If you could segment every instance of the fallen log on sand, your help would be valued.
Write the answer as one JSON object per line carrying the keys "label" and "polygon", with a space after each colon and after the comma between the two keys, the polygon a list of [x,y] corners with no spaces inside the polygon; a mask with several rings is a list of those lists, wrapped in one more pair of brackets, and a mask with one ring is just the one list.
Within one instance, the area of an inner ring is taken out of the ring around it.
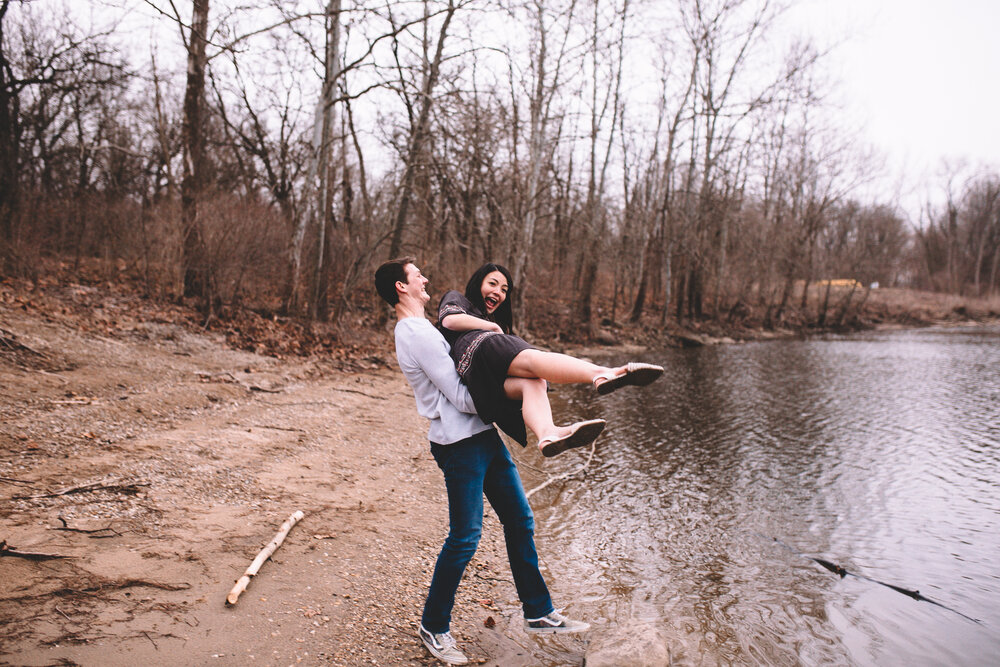
{"label": "fallen log on sand", "polygon": [[261,550],[242,576],[238,579],[226,598],[226,603],[231,606],[236,603],[241,593],[245,591],[250,581],[257,573],[262,565],[279,547],[293,526],[304,517],[304,513],[300,510],[294,513],[283,523],[278,532],[269,544]]}

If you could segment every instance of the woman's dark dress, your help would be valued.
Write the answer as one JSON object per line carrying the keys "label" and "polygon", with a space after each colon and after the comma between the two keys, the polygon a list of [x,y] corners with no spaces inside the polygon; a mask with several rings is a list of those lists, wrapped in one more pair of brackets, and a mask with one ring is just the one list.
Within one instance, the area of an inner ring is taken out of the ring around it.
{"label": "woman's dark dress", "polygon": [[461,292],[449,291],[443,296],[439,306],[438,327],[451,346],[451,354],[459,374],[468,388],[477,410],[478,415],[485,423],[494,423],[521,445],[525,447],[527,440],[526,429],[521,412],[521,402],[505,397],[504,386],[509,367],[515,356],[525,349],[534,349],[526,342],[517,336],[481,330],[452,331],[439,324],[445,316],[453,314],[466,314],[488,320],[492,319],[479,310]]}

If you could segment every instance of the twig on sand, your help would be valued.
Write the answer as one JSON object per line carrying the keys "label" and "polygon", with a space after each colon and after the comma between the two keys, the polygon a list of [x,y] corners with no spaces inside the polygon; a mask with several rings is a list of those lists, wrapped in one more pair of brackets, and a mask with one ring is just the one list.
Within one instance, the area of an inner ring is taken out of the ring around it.
{"label": "twig on sand", "polygon": [[268,430],[272,430],[292,432],[305,433],[304,429],[297,428],[283,427],[270,425],[252,424],[240,424],[233,422],[228,423],[233,426],[244,427],[248,429],[253,428]]}
{"label": "twig on sand", "polygon": [[261,550],[242,576],[238,579],[226,598],[226,604],[235,605],[241,593],[245,591],[250,581],[257,573],[263,564],[278,549],[293,526],[304,517],[304,513],[299,509],[291,515],[281,526],[278,532],[268,545]]}
{"label": "twig on sand", "polygon": [[121,536],[121,533],[114,529],[111,524],[105,527],[93,529],[88,529],[76,528],[69,526],[68,522],[61,515],[56,518],[64,525],[54,528],[57,530],[87,534],[96,538],[109,537],[112,535],[93,535],[97,533],[111,532],[115,536]]}
{"label": "twig on sand", "polygon": [[127,493],[135,493],[140,486],[149,486],[150,482],[140,481],[127,482],[104,479],[84,484],[75,486],[49,493],[26,496],[14,496],[14,499],[37,499],[62,496],[77,493],[88,492],[100,490],[115,490]]}
{"label": "twig on sand", "polygon": [[154,648],[158,651],[158,647],[156,643],[150,636],[147,631],[143,631],[143,635],[153,644]]}
{"label": "twig on sand", "polygon": [[370,398],[378,400],[389,400],[386,396],[375,395],[362,391],[353,389],[341,388],[333,388],[332,391],[340,392],[345,393],[353,393],[361,395]]}
{"label": "twig on sand", "polygon": [[7,330],[0,328],[0,346],[13,351],[25,351],[43,358],[47,358],[46,354],[32,348],[19,340],[17,335]]}
{"label": "twig on sand", "polygon": [[5,540],[0,540],[0,556],[9,556],[38,561],[46,560],[75,558],[75,556],[38,552],[34,552],[20,551],[15,547],[8,545]]}
{"label": "twig on sand", "polygon": [[585,463],[575,469],[558,475],[552,476],[544,482],[526,493],[526,498],[530,498],[535,493],[558,481],[570,478],[586,470],[589,466],[594,456],[596,449],[596,441],[591,444],[588,457]]}
{"label": "twig on sand", "polygon": [[34,482],[12,478],[0,476],[0,482],[3,482],[13,484],[21,484],[25,485],[30,486],[34,485]]}

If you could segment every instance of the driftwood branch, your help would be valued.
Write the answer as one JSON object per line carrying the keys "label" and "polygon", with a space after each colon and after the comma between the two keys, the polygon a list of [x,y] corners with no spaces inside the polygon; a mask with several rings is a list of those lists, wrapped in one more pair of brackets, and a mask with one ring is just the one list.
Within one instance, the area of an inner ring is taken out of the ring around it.
{"label": "driftwood branch", "polygon": [[21,484],[29,486],[33,486],[34,482],[12,478],[0,476],[0,482],[15,484]]}
{"label": "driftwood branch", "polygon": [[248,391],[252,392],[271,393],[277,394],[283,391],[279,389],[272,389],[244,382],[239,379],[230,372],[212,373],[205,371],[200,371],[196,373],[202,382],[218,382],[230,384],[238,384]]}
{"label": "driftwood branch", "polygon": [[591,445],[588,457],[585,463],[579,466],[575,469],[558,475],[552,476],[544,482],[526,493],[526,498],[529,498],[537,492],[558,481],[570,478],[578,474],[587,470],[595,454],[596,448],[596,441]]}
{"label": "driftwood branch", "polygon": [[265,561],[269,559],[282,543],[293,526],[304,517],[304,513],[300,510],[293,513],[281,526],[278,532],[268,545],[258,554],[242,576],[238,579],[226,598],[226,604],[235,605],[240,595],[245,591],[250,581],[257,573]]}
{"label": "driftwood branch", "polygon": [[77,493],[89,492],[101,490],[116,490],[128,493],[137,493],[138,487],[149,486],[149,482],[141,481],[127,482],[104,479],[89,483],[66,488],[58,491],[48,493],[25,496],[14,496],[14,499],[37,499],[62,496]]}
{"label": "driftwood branch", "polygon": [[100,598],[102,594],[106,595],[110,592],[129,588],[140,587],[153,588],[168,591],[179,591],[191,589],[191,585],[187,583],[172,584],[140,579],[113,579],[91,576],[86,585],[79,587],[64,587],[40,593],[4,598],[5,603],[19,603],[57,598],[85,596],[92,598]]}
{"label": "driftwood branch", "polygon": [[282,393],[282,390],[268,389],[257,385],[253,385],[243,384],[246,389],[252,392],[268,393],[277,394]]}
{"label": "driftwood branch", "polygon": [[386,396],[375,395],[362,391],[353,389],[341,388],[333,388],[331,391],[346,393],[352,393],[361,395],[370,398],[378,400],[389,400]]}
{"label": "driftwood branch", "polygon": [[21,551],[14,547],[7,544],[3,539],[0,543],[0,556],[6,556],[17,557],[30,560],[42,561],[45,560],[75,558],[75,556],[38,552],[33,552]]}
{"label": "driftwood branch", "polygon": [[[105,527],[93,529],[87,529],[71,527],[63,516],[56,517],[63,525],[54,529],[59,530],[87,534],[93,538],[102,538],[116,536],[121,536],[122,534],[113,528],[111,524]],[[96,535],[96,533],[112,533],[110,534]]]}
{"label": "driftwood branch", "polygon": [[251,424],[242,425],[242,424],[231,423],[229,425],[245,427],[249,429],[252,428],[282,431],[302,433],[307,432],[302,429],[276,426],[271,425]]}
{"label": "driftwood branch", "polygon": [[18,338],[13,332],[0,328],[0,346],[9,350],[16,351],[25,351],[43,358],[48,358],[44,353],[34,349],[22,342]]}
{"label": "driftwood branch", "polygon": [[64,400],[56,400],[50,401],[56,405],[89,405],[99,400],[99,399],[87,397],[75,397],[75,398]]}

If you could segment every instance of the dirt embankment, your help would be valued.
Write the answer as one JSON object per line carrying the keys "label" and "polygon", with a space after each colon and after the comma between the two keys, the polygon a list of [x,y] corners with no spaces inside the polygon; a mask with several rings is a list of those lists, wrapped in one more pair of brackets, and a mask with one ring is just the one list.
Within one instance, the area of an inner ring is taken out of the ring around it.
{"label": "dirt embankment", "polygon": [[[420,608],[447,522],[443,483],[425,442],[426,424],[415,411],[411,392],[399,372],[372,357],[348,370],[320,360],[282,360],[229,349],[220,334],[204,334],[140,311],[139,304],[114,299],[80,311],[91,287],[70,286],[36,304],[0,285],[0,538],[15,550],[67,556],[48,560],[0,557],[0,664],[135,665],[433,664],[414,635]],[[506,564],[499,524],[489,515],[482,545],[460,590],[453,628],[470,658],[485,664],[532,664],[532,640],[520,630],[520,614]],[[287,517],[300,508],[306,514],[233,608],[223,605],[227,591]],[[573,639],[558,649],[567,662],[579,662],[584,645]],[[530,462],[545,467],[538,453],[528,452]]]}

